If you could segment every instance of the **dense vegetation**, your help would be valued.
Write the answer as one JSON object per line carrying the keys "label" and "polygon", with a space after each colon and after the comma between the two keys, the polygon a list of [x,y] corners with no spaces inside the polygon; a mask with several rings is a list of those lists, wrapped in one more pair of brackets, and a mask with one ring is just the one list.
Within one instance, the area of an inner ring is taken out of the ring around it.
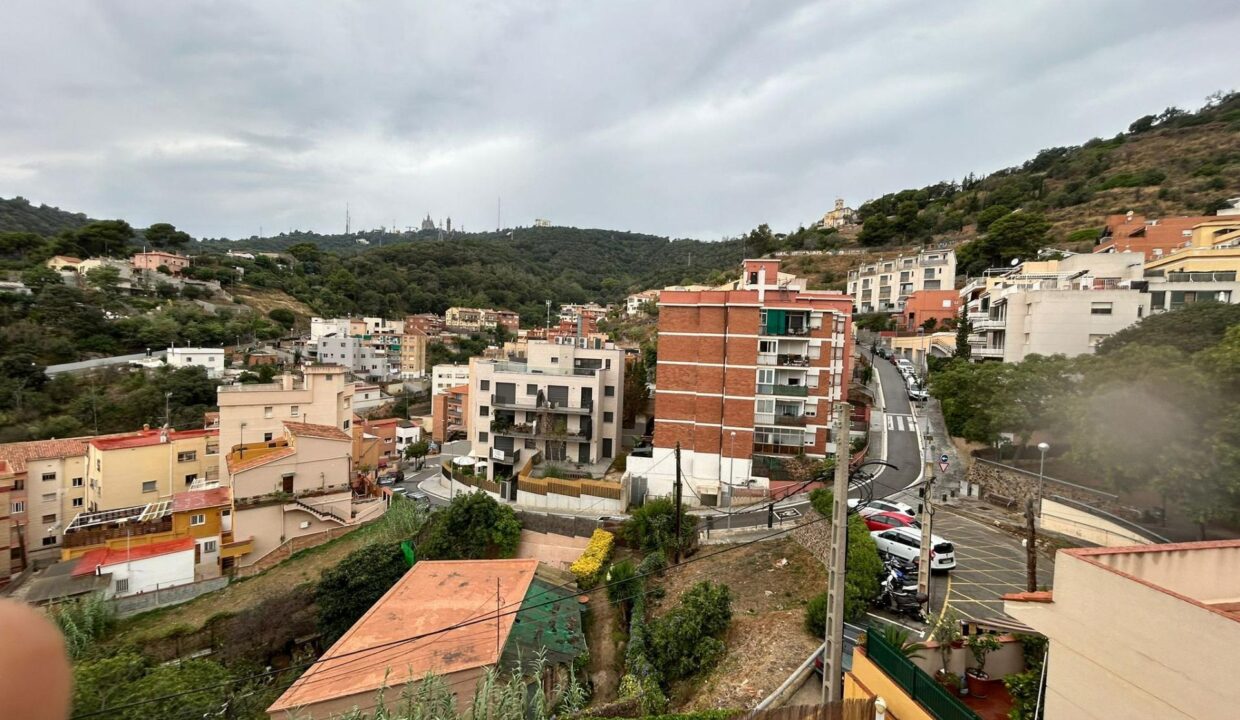
{"label": "dense vegetation", "polygon": [[74,230],[92,222],[84,214],[65,211],[58,208],[45,205],[35,206],[23,197],[15,197],[11,199],[0,198],[0,233],[13,232],[29,232],[37,235],[50,236],[68,230]]}
{"label": "dense vegetation", "polygon": [[1065,458],[1087,478],[1065,478],[1091,481],[1113,491],[1156,490],[1195,523],[1240,522],[1240,392],[1240,306],[1202,303],[1151,317],[1109,339],[1096,354],[1073,358],[1032,356],[1022,362],[973,364],[957,359],[931,374],[931,392],[941,400],[947,426],[953,435],[977,442],[997,443],[1003,433],[1013,433],[1018,447],[1026,445],[1035,432],[1050,434],[1056,454],[1066,449]]}

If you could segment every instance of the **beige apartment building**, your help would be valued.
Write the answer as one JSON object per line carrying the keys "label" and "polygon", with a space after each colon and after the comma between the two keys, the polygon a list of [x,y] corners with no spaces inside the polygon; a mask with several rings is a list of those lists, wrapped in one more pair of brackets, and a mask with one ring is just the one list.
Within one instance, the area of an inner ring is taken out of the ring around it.
{"label": "beige apartment building", "polygon": [[848,272],[847,292],[853,299],[855,311],[860,313],[881,312],[898,312],[902,310],[904,301],[913,293],[924,290],[949,290],[955,288],[956,256],[951,249],[939,250],[923,250],[914,255],[902,255],[892,259],[866,264]]}
{"label": "beige apartment building", "polygon": [[1091,353],[1103,339],[1137,322],[1150,313],[1150,296],[1139,291],[1143,275],[1143,258],[1141,253],[1077,254],[1063,259],[1021,263],[1013,269],[988,271],[981,277],[970,280],[960,292],[972,329],[969,341],[973,359],[1018,362],[1030,354],[1074,356]]}
{"label": "beige apartment building", "polygon": [[351,487],[353,437],[338,427],[285,421],[279,438],[266,442],[244,443],[225,456],[226,471],[234,502],[233,533],[238,540],[250,540],[252,550],[238,562],[243,566],[257,562],[286,541],[365,521],[384,512],[382,500],[364,498],[354,499]]}
{"label": "beige apartment building", "polygon": [[580,348],[573,345],[530,341],[524,362],[473,359],[466,413],[469,419],[473,457],[487,462],[487,479],[512,477],[530,458],[539,453],[545,462],[582,466],[582,472],[600,477],[620,449],[625,360],[623,350],[614,346],[601,349]]}
{"label": "beige apartment building", "polygon": [[299,381],[290,374],[283,375],[275,383],[225,385],[218,388],[219,420],[219,443],[225,454],[239,444],[272,441],[282,434],[285,421],[332,425],[344,431],[349,431],[352,414],[353,384],[346,382],[345,368],[334,365],[308,365],[303,368],[303,377]]}
{"label": "beige apartment building", "polygon": [[1056,554],[1054,591],[1006,595],[1004,612],[1049,638],[1044,703],[1046,720],[1080,720],[1120,718],[1131,720],[1209,720],[1236,716],[1240,703],[1240,684],[1236,683],[1237,651],[1240,644],[1240,560],[1240,540],[1064,550]]}
{"label": "beige apartment building", "polygon": [[218,430],[187,430],[146,429],[128,436],[92,438],[87,444],[86,479],[84,488],[70,487],[66,489],[70,503],[77,512],[97,512],[170,500],[175,494],[187,491],[197,482],[216,482],[219,476],[219,453]]}
{"label": "beige apartment building", "polygon": [[515,335],[519,327],[519,315],[512,311],[475,308],[452,307],[445,312],[444,321],[444,326],[451,330],[461,332],[478,332],[486,330],[493,330],[497,325],[504,327],[506,331]]}

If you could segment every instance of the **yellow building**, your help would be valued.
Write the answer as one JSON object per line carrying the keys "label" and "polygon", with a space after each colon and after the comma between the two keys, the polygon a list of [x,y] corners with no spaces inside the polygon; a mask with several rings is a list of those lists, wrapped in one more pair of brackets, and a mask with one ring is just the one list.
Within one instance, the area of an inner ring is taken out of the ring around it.
{"label": "yellow building", "polygon": [[1213,221],[1201,223],[1193,227],[1186,246],[1165,254],[1158,252],[1145,266],[1147,276],[1175,273],[1213,273],[1228,272],[1234,275],[1230,279],[1235,280],[1234,274],[1240,271],[1240,217],[1224,217]]}
{"label": "yellow building", "polygon": [[145,429],[130,436],[93,438],[87,445],[87,468],[83,510],[91,512],[130,507],[173,498],[175,494],[187,490],[196,482],[215,482],[218,478],[218,430],[196,430],[180,431],[160,429]]}

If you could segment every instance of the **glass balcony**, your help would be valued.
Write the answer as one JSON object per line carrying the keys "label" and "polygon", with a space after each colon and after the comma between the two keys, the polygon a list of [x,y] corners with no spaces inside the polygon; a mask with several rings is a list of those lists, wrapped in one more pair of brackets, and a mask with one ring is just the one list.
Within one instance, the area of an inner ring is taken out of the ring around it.
{"label": "glass balcony", "polygon": [[764,384],[758,384],[757,389],[757,394],[797,397],[808,397],[808,386],[790,385]]}

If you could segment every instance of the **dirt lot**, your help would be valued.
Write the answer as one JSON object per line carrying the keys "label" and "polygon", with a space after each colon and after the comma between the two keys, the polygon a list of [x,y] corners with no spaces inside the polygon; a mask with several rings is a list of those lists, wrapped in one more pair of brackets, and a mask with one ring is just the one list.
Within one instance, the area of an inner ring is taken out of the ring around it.
{"label": "dirt lot", "polygon": [[[668,595],[652,608],[656,616],[666,613],[684,591],[697,582],[708,580],[728,584],[733,596],[733,618],[726,636],[727,653],[718,666],[703,678],[672,687],[673,704],[679,709],[750,708],[780,685],[820,643],[803,629],[804,604],[811,597],[824,589],[826,580],[823,568],[804,548],[790,539],[758,543],[669,572],[662,581]],[[703,552],[714,552],[727,546],[712,546]]]}
{"label": "dirt lot", "polygon": [[119,630],[129,640],[140,642],[145,639],[163,636],[174,628],[199,629],[214,615],[237,612],[256,605],[267,598],[287,593],[290,589],[309,582],[316,582],[325,570],[335,565],[348,554],[366,542],[368,528],[363,528],[325,544],[302,552],[261,574],[231,583],[224,589],[201,596],[187,603],[142,614],[122,623]]}

